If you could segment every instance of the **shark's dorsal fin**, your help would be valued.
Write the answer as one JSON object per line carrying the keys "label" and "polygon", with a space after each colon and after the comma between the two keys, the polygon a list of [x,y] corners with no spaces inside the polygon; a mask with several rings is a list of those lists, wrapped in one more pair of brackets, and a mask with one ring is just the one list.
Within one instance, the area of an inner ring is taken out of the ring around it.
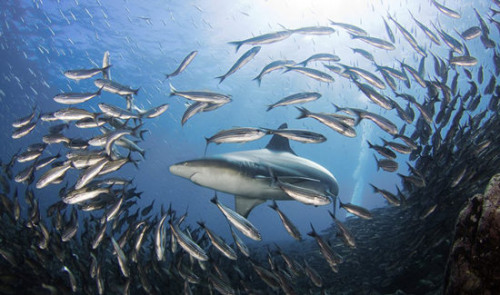
{"label": "shark's dorsal fin", "polygon": [[[266,145],[266,149],[267,149],[278,152],[288,152],[293,154],[296,155],[294,151],[291,148],[289,144],[289,140],[287,138],[274,134],[269,143]],[[283,129],[288,128],[287,124],[283,123],[278,129]]]}
{"label": "shark's dorsal fin", "polygon": [[251,210],[256,206],[264,202],[265,202],[265,200],[259,199],[249,198],[242,196],[235,196],[235,211],[239,214],[246,218],[247,218]]}

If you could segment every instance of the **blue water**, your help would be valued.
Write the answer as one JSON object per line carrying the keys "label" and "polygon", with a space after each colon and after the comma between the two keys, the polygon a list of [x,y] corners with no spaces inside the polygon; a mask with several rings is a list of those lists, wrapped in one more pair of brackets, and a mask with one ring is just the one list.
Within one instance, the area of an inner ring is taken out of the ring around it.
{"label": "blue water", "polygon": [[[140,161],[138,170],[130,164],[121,170],[118,175],[133,177],[138,190],[144,192],[138,203],[143,208],[155,200],[155,212],[171,204],[179,212],[189,211],[188,224],[201,220],[225,238],[230,238],[227,221],[209,199],[214,195],[212,191],[170,174],[167,167],[175,163],[203,156],[206,138],[223,129],[239,126],[275,128],[285,121],[290,128],[306,129],[324,134],[329,139],[323,144],[290,143],[297,154],[323,165],[338,179],[341,201],[362,205],[369,209],[388,206],[382,197],[373,193],[368,183],[393,191],[401,179],[394,173],[377,171],[375,162],[366,141],[381,144],[380,138],[392,139],[370,121],[363,121],[356,128],[357,138],[347,138],[311,119],[297,120],[298,112],[293,106],[281,107],[266,112],[267,105],[296,92],[315,91],[322,93],[321,99],[304,105],[311,111],[335,112],[331,104],[365,109],[385,116],[402,128],[403,123],[394,110],[386,111],[369,101],[354,84],[332,73],[336,81],[329,84],[319,82],[293,72],[274,72],[264,77],[260,87],[253,79],[266,64],[278,59],[290,59],[300,62],[315,53],[333,53],[341,57],[341,63],[357,66],[374,72],[374,66],[362,57],[352,52],[351,47],[362,48],[371,52],[380,65],[399,67],[398,59],[417,68],[420,58],[392,23],[388,22],[396,36],[396,50],[389,52],[350,38],[343,28],[328,36],[309,36],[295,34],[283,41],[263,46],[256,58],[220,84],[216,77],[224,74],[249,46],[245,45],[237,52],[229,42],[279,30],[329,24],[329,19],[361,26],[371,35],[388,40],[382,18],[390,14],[411,32],[426,51],[446,59],[449,49],[444,44],[435,47],[409,17],[409,10],[423,23],[431,27],[432,22],[458,39],[455,29],[460,32],[478,23],[471,6],[485,16],[489,7],[489,1],[448,1],[444,3],[462,13],[462,19],[455,20],[443,15],[428,1],[372,1],[366,0],[336,1],[76,1],[4,1],[0,2],[1,26],[0,46],[1,160],[6,163],[17,150],[40,140],[52,124],[42,123],[29,135],[19,140],[11,140],[12,121],[29,114],[34,106],[42,112],[54,111],[62,107],[51,99],[58,93],[96,91],[92,79],[75,82],[64,77],[63,72],[72,69],[100,67],[105,50],[111,52],[111,79],[140,90],[135,99],[136,105],[147,108],[169,102],[170,107],[162,116],[145,121],[144,128],[149,130],[140,146],[146,150],[146,158]],[[210,90],[232,95],[233,102],[215,111],[196,115],[182,127],[180,122],[188,101],[177,97],[169,97],[169,86],[164,75],[173,71],[187,54],[196,49],[199,54],[183,73],[170,79],[178,90]],[[295,202],[279,202],[280,207],[304,234],[312,222],[319,231],[330,226],[329,206],[315,208]],[[280,223],[276,213],[264,204],[255,208],[249,217],[266,241],[292,240]],[[494,70],[491,50],[486,53],[478,37],[466,43],[470,51],[483,64],[486,83]],[[266,137],[258,141],[244,144],[209,145],[209,155],[227,152],[263,148],[270,138]],[[63,183],[36,191],[42,211],[58,199],[57,193]],[[125,99],[104,92],[100,97],[78,106],[98,110],[97,103],[104,102],[125,107]],[[87,138],[98,133],[91,130],[81,131],[73,127],[64,133],[70,137]],[[412,80],[411,93],[422,100],[426,92]],[[406,155],[398,155],[399,173],[407,174]],[[426,78],[435,74],[431,55],[426,60]],[[458,85],[463,94],[469,87],[462,74]],[[232,196],[219,194],[221,202],[233,206]],[[490,38],[498,41],[498,30],[490,25]],[[49,151],[56,154],[60,147],[50,147]],[[407,134],[411,134],[415,127],[407,126]],[[310,66],[323,70],[319,62]],[[476,112],[484,110],[485,99]],[[24,192],[26,186],[21,184],[17,187]],[[72,173],[68,179],[76,179],[77,175]],[[389,89],[384,94],[394,97]]]}

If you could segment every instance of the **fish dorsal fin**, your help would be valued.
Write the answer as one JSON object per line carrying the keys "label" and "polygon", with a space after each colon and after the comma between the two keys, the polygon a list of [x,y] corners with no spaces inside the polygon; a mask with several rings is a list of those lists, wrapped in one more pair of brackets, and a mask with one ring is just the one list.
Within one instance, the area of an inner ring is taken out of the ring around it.
{"label": "fish dorsal fin", "polygon": [[239,214],[246,218],[247,218],[251,210],[256,206],[264,202],[266,200],[259,199],[249,198],[242,196],[235,196],[235,211]]}
{"label": "fish dorsal fin", "polygon": [[[291,148],[289,144],[289,140],[287,138],[274,134],[269,143],[266,145],[266,149],[278,152],[288,152],[293,154],[296,155],[294,151]],[[287,124],[283,123],[278,129],[284,129],[288,128]]]}

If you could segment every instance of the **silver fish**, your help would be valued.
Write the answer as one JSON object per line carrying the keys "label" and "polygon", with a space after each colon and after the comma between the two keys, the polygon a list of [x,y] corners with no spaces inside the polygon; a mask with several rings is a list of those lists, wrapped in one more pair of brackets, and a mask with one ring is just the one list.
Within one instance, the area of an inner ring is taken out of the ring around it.
{"label": "silver fish", "polygon": [[52,183],[58,179],[64,176],[64,175],[71,167],[71,166],[70,162],[65,162],[63,165],[54,167],[47,171],[41,176],[39,178],[36,184],[36,188],[40,189]]}
{"label": "silver fish", "polygon": [[360,109],[352,108],[341,108],[333,104],[337,111],[344,111],[350,114],[356,115],[358,117],[357,124],[358,124],[360,120],[365,119],[371,120],[373,122],[383,130],[392,135],[397,134],[398,132],[397,126],[389,120],[377,114]]}
{"label": "silver fish", "polygon": [[20,128],[29,124],[31,121],[36,115],[36,111],[37,110],[33,109],[32,113],[29,115],[18,119],[12,123],[12,127],[16,128]]}
{"label": "silver fish", "polygon": [[129,274],[128,260],[120,246],[113,237],[110,237],[114,250],[115,250],[118,262],[121,272],[124,277],[128,278],[130,273]]}
{"label": "silver fish", "polygon": [[292,30],[294,34],[295,33],[307,35],[329,35],[335,32],[336,30],[330,27],[324,26],[311,26],[309,27],[304,27]]}
{"label": "silver fish", "polygon": [[102,88],[97,91],[98,92],[90,93],[61,93],[56,95],[53,99],[57,102],[63,104],[76,104],[85,102],[101,94]]}
{"label": "silver fish", "polygon": [[40,157],[43,151],[44,150],[27,150],[27,151],[20,154],[16,157],[17,162],[22,163],[32,161]]}
{"label": "silver fish", "polygon": [[351,48],[355,54],[356,53],[357,53],[361,55],[368,60],[374,62],[374,58],[372,54],[366,50],[358,48]]}
{"label": "silver fish", "polygon": [[453,65],[464,66],[475,66],[478,62],[478,60],[474,57],[466,55],[467,56],[458,56],[452,57],[449,61],[449,63]]}
{"label": "silver fish", "polygon": [[400,200],[393,194],[386,190],[382,189],[380,189],[372,184],[369,185],[372,186],[372,187],[375,193],[379,193],[392,205],[396,206],[400,206],[401,204]]}
{"label": "silver fish", "polygon": [[218,132],[214,135],[206,139],[207,145],[210,143],[214,143],[218,144],[223,143],[238,143],[252,141],[257,140],[261,138],[266,135],[266,132],[258,128],[246,127],[239,127],[241,128],[236,128],[224,130]]}
{"label": "silver fish", "polygon": [[393,21],[396,25],[399,30],[403,35],[404,37],[416,52],[425,57],[428,55],[421,49],[416,40],[411,34],[410,32],[409,32],[400,24],[393,18],[390,16],[389,15],[389,19]]}
{"label": "silver fish", "polygon": [[140,117],[140,115],[136,113],[120,108],[116,106],[103,103],[99,103],[98,106],[101,111],[105,114],[111,117],[125,120],[130,119],[136,119]]}
{"label": "silver fish", "polygon": [[392,101],[378,92],[374,90],[371,86],[355,81],[354,82],[361,91],[373,102],[378,105],[387,110],[390,110],[394,108]]}
{"label": "silver fish", "polygon": [[94,83],[96,87],[101,88],[105,91],[123,96],[132,95],[137,95],[139,89],[133,89],[129,87],[107,79],[98,79],[94,81]]}
{"label": "silver fish", "polygon": [[349,203],[345,203],[339,202],[339,207],[344,209],[350,213],[364,219],[372,219],[372,216],[370,212],[366,209],[362,207]]}
{"label": "silver fish", "polygon": [[328,114],[316,113],[311,112],[304,108],[296,108],[302,113],[296,118],[299,119],[309,117],[317,120],[322,123],[341,134],[350,137],[356,137],[356,131],[352,127],[341,121],[337,118]]}
{"label": "silver fish", "polygon": [[89,167],[83,172],[81,174],[76,184],[75,185],[75,190],[78,190],[84,187],[98,175],[109,160],[106,157],[95,164]]}
{"label": "silver fish", "polygon": [[334,253],[330,246],[327,244],[319,234],[317,234],[314,228],[311,223],[311,227],[312,231],[308,233],[309,236],[314,237],[320,249],[320,251],[332,270],[336,273],[338,272],[338,267],[337,269],[338,264],[342,262],[343,260],[338,254]]}
{"label": "silver fish", "polygon": [[288,66],[294,66],[296,63],[292,60],[280,60],[272,62],[264,67],[261,71],[258,76],[253,79],[253,80],[257,80],[259,86],[261,85],[261,81],[263,76],[273,71],[277,70],[282,69]]}
{"label": "silver fish", "polygon": [[74,275],[68,268],[69,267],[63,266],[63,268],[61,270],[66,272],[68,275],[70,282],[71,289],[74,294],[77,290],[77,283],[76,279]]}
{"label": "silver fish", "polygon": [[107,223],[103,223],[105,224],[102,224],[93,241],[92,242],[92,249],[97,249],[98,245],[99,246],[103,239],[105,235],[107,227]]}
{"label": "silver fish", "polygon": [[273,200],[273,204],[268,206],[277,212],[285,228],[290,235],[291,236],[295,239],[299,241],[302,239],[300,233],[296,227],[291,221],[279,208],[276,202]]}
{"label": "silver fish", "polygon": [[156,256],[158,261],[163,261],[165,257],[164,254],[165,249],[166,233],[164,223],[166,219],[167,215],[168,214],[164,214],[157,225],[155,232],[155,250]]}
{"label": "silver fish", "polygon": [[377,159],[374,154],[374,157],[377,164],[377,172],[381,167],[384,171],[391,172],[395,172],[398,168],[398,163],[391,159]]}
{"label": "silver fish", "polygon": [[166,74],[166,78],[168,79],[179,74],[190,64],[197,54],[198,53],[197,51],[193,51],[187,55],[175,71],[169,74]]}
{"label": "silver fish", "polygon": [[236,45],[236,52],[238,51],[241,46],[245,44],[256,45],[269,44],[277,42],[285,39],[289,37],[294,31],[290,30],[286,30],[284,31],[280,31],[266,34],[239,41],[228,42],[230,43],[228,44]]}
{"label": "silver fish", "polygon": [[441,4],[434,0],[432,0],[432,2],[436,7],[436,8],[444,14],[450,17],[458,19],[459,18],[461,18],[461,15],[457,12]]}
{"label": "silver fish", "polygon": [[396,158],[396,154],[391,150],[383,146],[370,144],[372,143],[368,141],[367,141],[369,148],[374,149],[378,153],[383,156],[390,159],[394,159]]}
{"label": "silver fish", "polygon": [[228,95],[207,91],[178,91],[174,88],[172,84],[170,84],[170,92],[171,90],[170,96],[180,96],[193,101],[204,102],[218,104],[222,104],[227,103],[231,101],[230,95]]}
{"label": "silver fish", "polygon": [[259,232],[252,223],[242,216],[233,210],[227,207],[218,201],[217,196],[213,196],[215,197],[211,199],[211,202],[215,204],[220,210],[231,224],[235,227],[246,236],[254,240],[258,241],[262,240],[261,234]]}
{"label": "silver fish", "polygon": [[322,94],[315,92],[300,92],[302,93],[297,93],[286,97],[282,99],[275,103],[268,106],[267,111],[279,106],[284,106],[294,104],[304,103],[316,100],[320,98]]}
{"label": "silver fish", "polygon": [[64,143],[69,144],[71,140],[65,136],[61,134],[49,134],[42,137],[42,141],[47,144],[49,144]]}
{"label": "silver fish", "polygon": [[259,46],[255,46],[243,54],[224,75],[215,78],[220,79],[219,83],[221,83],[229,76],[235,72],[246,64],[252,59],[254,58],[256,54],[260,51],[261,47]]}
{"label": "silver fish", "polygon": [[350,24],[337,22],[330,20],[329,20],[332,25],[341,27],[346,30],[351,34],[354,34],[360,36],[368,36],[368,33],[364,30],[356,26]]}
{"label": "silver fish", "polygon": [[352,248],[356,248],[356,244],[353,236],[343,223],[339,221],[331,211],[328,211],[330,215],[334,221],[336,225],[340,231],[342,235],[343,239],[347,245],[348,246]]}
{"label": "silver fish", "polygon": [[247,257],[250,257],[250,253],[249,249],[243,241],[234,231],[232,227],[230,227],[231,234],[234,240],[237,247],[240,251],[241,253]]}
{"label": "silver fish", "polygon": [[159,116],[165,112],[168,109],[169,105],[167,104],[162,104],[162,105],[155,107],[152,108],[143,112],[140,112],[141,116],[141,117],[148,118],[154,118]]}
{"label": "silver fish", "polygon": [[314,269],[307,263],[306,259],[304,259],[304,269],[307,276],[316,287],[321,288],[323,285],[322,279],[318,272]]}
{"label": "silver fish", "polygon": [[386,31],[386,32],[389,38],[392,43],[395,43],[395,38],[393,33],[390,27],[384,17],[383,19],[384,24]]}
{"label": "silver fish", "polygon": [[395,46],[391,43],[382,39],[374,37],[365,36],[359,35],[355,35],[351,34],[351,39],[358,39],[366,43],[378,48],[393,51],[391,50],[395,50]]}
{"label": "silver fish", "polygon": [[190,256],[198,260],[204,261],[208,261],[208,257],[203,249],[198,245],[187,235],[179,229],[178,225],[176,225],[171,222],[169,222],[172,233],[175,237],[178,242],[184,250],[190,254]]}
{"label": "silver fish", "polygon": [[64,74],[67,78],[75,80],[79,80],[86,79],[90,78],[100,73],[103,73],[107,71],[111,65],[108,65],[108,66],[101,68],[88,69],[70,70],[64,72]]}
{"label": "silver fish", "polygon": [[328,53],[318,53],[320,54],[315,54],[311,56],[302,62],[301,62],[296,65],[307,66],[307,62],[308,63],[312,61],[321,61],[336,62],[340,61],[340,58],[336,55]]}
{"label": "silver fish", "polygon": [[390,142],[383,139],[381,140],[384,142],[384,146],[388,146],[394,150],[400,153],[405,154],[409,154],[411,153],[413,149],[410,147],[406,145],[395,142]]}
{"label": "silver fish", "polygon": [[82,109],[74,108],[67,108],[54,112],[54,117],[59,120],[69,121],[76,120],[80,120],[86,118],[90,118],[94,119],[96,115],[95,114]]}
{"label": "silver fish", "polygon": [[429,39],[437,45],[439,46],[441,43],[437,35],[433,32],[426,26],[415,18],[411,12],[410,13],[410,14],[412,18],[423,32],[426,34]]}
{"label": "silver fish", "polygon": [[204,223],[205,222],[196,222],[204,229],[215,248],[219,250],[223,255],[232,260],[237,260],[237,255],[233,248],[230,247],[222,238],[211,231]]}
{"label": "silver fish", "polygon": [[276,134],[283,137],[297,141],[305,143],[319,143],[323,142],[327,140],[324,135],[306,130],[284,129],[271,129],[261,128],[269,133],[267,134]]}
{"label": "silver fish", "polygon": [[105,194],[110,192],[110,188],[93,188],[86,187],[77,190],[73,190],[68,193],[63,197],[62,196],[62,201],[67,204],[76,204],[89,200],[93,199],[102,194]]}
{"label": "silver fish", "polygon": [[329,83],[335,81],[334,78],[327,74],[321,71],[315,69],[303,67],[287,66],[285,72],[293,71],[298,72],[316,80],[323,82]]}
{"label": "silver fish", "polygon": [[477,26],[473,26],[460,33],[460,34],[463,39],[467,40],[471,40],[477,37],[481,36],[482,32],[481,28]]}
{"label": "silver fish", "polygon": [[318,206],[322,205],[326,205],[332,202],[327,196],[317,191],[295,185],[285,182],[280,181],[279,178],[275,180],[275,185],[285,192],[289,196],[294,199],[300,202],[305,204]]}
{"label": "silver fish", "polygon": [[11,137],[14,139],[18,139],[25,136],[31,132],[36,126],[37,122],[35,121],[36,122],[29,123],[17,129],[12,133]]}

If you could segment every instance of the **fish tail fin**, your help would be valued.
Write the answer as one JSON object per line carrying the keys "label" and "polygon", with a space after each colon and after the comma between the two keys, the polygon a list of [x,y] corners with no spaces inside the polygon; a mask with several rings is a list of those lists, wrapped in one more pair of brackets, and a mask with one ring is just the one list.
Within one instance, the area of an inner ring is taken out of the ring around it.
{"label": "fish tail fin", "polygon": [[275,200],[273,198],[272,203],[273,204],[269,205],[268,206],[274,210],[277,210],[278,208],[278,206]]}
{"label": "fish tail fin", "polygon": [[377,164],[377,171],[381,170],[380,169],[379,161],[376,157],[374,153],[373,155],[375,160]]}
{"label": "fish tail fin", "polygon": [[101,87],[101,89],[100,87],[96,93],[96,95],[100,95],[104,87]]}
{"label": "fish tail fin", "polygon": [[311,228],[311,232],[310,232],[306,234],[312,237],[318,236],[317,235],[317,234],[311,222],[310,224]]}
{"label": "fish tail fin", "polygon": [[205,137],[206,143],[205,149],[204,152],[204,156],[206,156],[206,153],[210,142],[210,138]]}
{"label": "fish tail fin", "polygon": [[142,128],[143,123],[140,124],[136,126],[137,127],[132,128],[131,135],[137,138],[141,138],[143,141],[144,139],[142,136],[143,131],[148,131],[146,130],[140,130],[141,126]]}
{"label": "fish tail fin", "polygon": [[298,119],[307,118],[310,113],[306,108],[302,107],[295,107],[301,112],[300,115],[296,118]]}
{"label": "fish tail fin", "polygon": [[385,139],[381,138],[382,142],[383,140],[384,146],[386,146],[388,145],[388,143]]}
{"label": "fish tail fin", "polygon": [[133,91],[134,95],[137,95],[140,89],[140,87],[134,90]]}
{"label": "fish tail fin", "polygon": [[223,82],[225,80],[226,76],[224,75],[216,77],[216,79],[220,79],[219,84]]}
{"label": "fish tail fin", "polygon": [[349,34],[351,39],[356,39],[360,37],[354,34],[350,33]]}
{"label": "fish tail fin", "polygon": [[136,162],[133,158],[132,160],[131,153],[130,151],[129,154],[127,156],[127,161],[132,163],[136,168],[136,169],[140,169],[139,168],[137,164],[137,160]]}
{"label": "fish tail fin", "polygon": [[333,220],[336,220],[335,214],[329,210],[328,211],[329,215],[331,216]]}
{"label": "fish tail fin", "polygon": [[260,88],[261,84],[262,77],[260,75],[251,80],[256,80]]}
{"label": "fish tail fin", "polygon": [[171,96],[177,95],[176,94],[177,90],[176,89],[169,81],[170,95]]}
{"label": "fish tail fin", "polygon": [[404,135],[406,127],[406,124],[404,124],[399,133],[399,135]]}
{"label": "fish tail fin", "polygon": [[144,139],[144,135],[143,134],[148,132],[150,130],[142,130],[139,132],[139,136],[143,141]]}
{"label": "fish tail fin", "polygon": [[141,154],[141,155],[143,159],[147,158],[145,156],[146,151],[144,150],[138,152]]}
{"label": "fish tail fin", "polygon": [[285,65],[285,69],[283,73],[285,73],[291,71],[293,68],[294,67],[286,66]]}
{"label": "fish tail fin", "polygon": [[369,148],[373,148],[374,147],[372,143],[371,142],[367,140],[367,142],[369,146]]}
{"label": "fish tail fin", "polygon": [[370,183],[369,185],[373,188],[374,192],[378,192],[379,190],[377,187]]}
{"label": "fish tail fin", "polygon": [[268,109],[267,107],[266,111],[269,111],[275,107],[272,105],[268,105]]}
{"label": "fish tail fin", "polygon": [[236,51],[237,53],[239,49],[244,43],[240,41],[235,41],[231,42],[228,42],[229,44],[237,46],[236,47]]}
{"label": "fish tail fin", "polygon": [[210,198],[210,200],[212,203],[217,204],[218,200],[216,192],[214,196],[211,200]]}
{"label": "fish tail fin", "polygon": [[206,222],[201,221],[197,221],[197,224],[204,229],[206,228],[205,223]]}

